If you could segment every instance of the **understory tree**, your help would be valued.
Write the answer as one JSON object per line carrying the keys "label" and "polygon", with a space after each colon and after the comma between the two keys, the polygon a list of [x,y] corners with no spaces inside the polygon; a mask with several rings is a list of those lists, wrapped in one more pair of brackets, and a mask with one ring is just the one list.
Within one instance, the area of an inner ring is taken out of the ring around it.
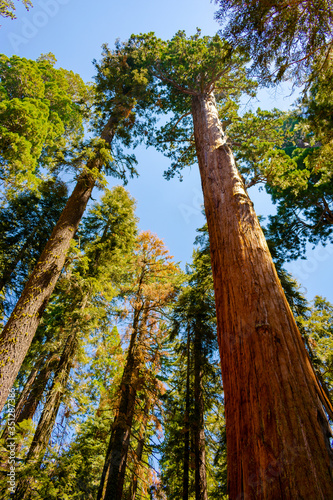
{"label": "understory tree", "polygon": [[[111,434],[106,456],[105,463],[97,498],[102,499],[114,500],[122,498],[131,436],[133,429],[136,406],[138,402],[139,392],[145,390],[144,403],[144,419],[148,417],[151,397],[157,387],[149,388],[151,381],[155,379],[165,331],[163,314],[166,307],[174,297],[179,271],[177,266],[173,263],[162,241],[149,232],[144,232],[139,235],[134,263],[132,285],[125,291],[129,301],[129,310],[131,321],[128,330],[128,345],[124,367],[119,389],[119,398],[114,421],[111,428]],[[135,461],[140,462],[140,456],[141,452],[139,447]],[[131,487],[133,496],[133,486]]]}
{"label": "understory tree", "polygon": [[[65,275],[62,279],[46,313],[45,319],[51,340],[48,345],[50,350],[45,362],[33,366],[33,372],[38,372],[33,381],[29,377],[24,390],[29,387],[29,393],[26,400],[26,407],[30,407],[30,412],[27,418],[32,418],[31,409],[28,401],[37,396],[41,397],[46,387],[45,401],[38,422],[25,462],[28,470],[17,486],[15,498],[30,498],[34,489],[34,476],[28,480],[26,475],[39,469],[69,383],[71,370],[82,349],[85,339],[91,335],[94,329],[98,329],[108,318],[110,303],[117,293],[117,288],[126,268],[126,261],[131,253],[136,233],[136,219],[134,215],[134,202],[123,188],[118,186],[110,192],[106,192],[101,201],[92,208],[82,231],[84,238],[83,253],[72,254],[73,262],[67,263]],[[39,401],[35,400],[34,405],[35,411]],[[58,338],[57,346],[53,345]],[[50,360],[53,360],[51,369]]]}
{"label": "understory tree", "polygon": [[218,346],[216,334],[216,316],[209,248],[194,252],[193,262],[188,269],[188,279],[172,309],[170,359],[166,358],[166,373],[169,373],[168,389],[163,397],[164,405],[164,439],[160,448],[161,456],[161,474],[162,488],[168,499],[192,499],[201,500],[209,498],[222,498],[226,491],[226,477],[220,482],[226,467],[225,458],[225,445],[221,448],[224,423],[223,412],[223,393],[218,362]]}

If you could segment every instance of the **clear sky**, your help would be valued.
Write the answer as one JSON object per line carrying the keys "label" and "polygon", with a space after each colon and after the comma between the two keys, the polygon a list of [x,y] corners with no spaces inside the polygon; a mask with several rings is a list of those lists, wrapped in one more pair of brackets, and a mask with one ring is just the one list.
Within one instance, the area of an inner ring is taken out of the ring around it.
{"label": "clear sky", "polygon": [[[215,5],[208,0],[171,0],[164,2],[149,0],[118,2],[110,0],[33,0],[34,6],[28,13],[21,4],[13,0],[17,6],[17,20],[2,19],[0,31],[0,51],[8,56],[15,54],[35,60],[41,53],[53,52],[58,61],[57,65],[80,74],[85,81],[91,81],[94,74],[93,59],[100,59],[102,43],[108,43],[111,47],[117,38],[125,40],[132,34],[153,31],[161,38],[169,38],[180,29],[192,35],[199,26],[203,34],[212,35],[220,28],[214,20]],[[183,183],[176,178],[166,182],[162,175],[170,162],[152,149],[147,150],[143,147],[136,150],[140,177],[129,182],[127,188],[138,203],[137,214],[140,218],[140,228],[153,231],[164,240],[171,253],[182,265],[190,261],[197,228],[203,224],[201,209],[202,198],[198,168],[185,171]],[[333,273],[333,247],[318,247],[313,250],[309,249],[308,259],[289,264],[288,268],[308,292],[307,296],[309,300],[316,294],[325,296],[333,302],[331,282]],[[290,96],[290,90],[285,88],[259,92],[259,102],[253,102],[251,106],[267,109],[277,107],[285,110],[295,100],[296,94]],[[275,211],[265,193],[252,188],[249,193],[254,203],[257,214],[266,215]],[[110,178],[110,187],[116,183]],[[93,196],[98,197],[97,191]]]}

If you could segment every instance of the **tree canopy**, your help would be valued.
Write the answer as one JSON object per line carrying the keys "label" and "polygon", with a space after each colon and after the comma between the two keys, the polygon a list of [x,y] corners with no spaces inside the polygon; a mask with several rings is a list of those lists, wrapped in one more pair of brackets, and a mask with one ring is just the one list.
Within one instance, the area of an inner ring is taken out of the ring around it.
{"label": "tree canopy", "polygon": [[253,59],[253,66],[263,79],[275,82],[291,76],[300,82],[309,77],[314,62],[320,61],[320,68],[324,65],[331,52],[333,43],[333,7],[330,0],[300,0],[290,1],[284,0],[277,2],[270,0],[264,2],[256,0],[245,2],[238,0],[214,0],[219,7],[215,17],[224,25],[220,33],[236,47],[240,46],[250,53]]}

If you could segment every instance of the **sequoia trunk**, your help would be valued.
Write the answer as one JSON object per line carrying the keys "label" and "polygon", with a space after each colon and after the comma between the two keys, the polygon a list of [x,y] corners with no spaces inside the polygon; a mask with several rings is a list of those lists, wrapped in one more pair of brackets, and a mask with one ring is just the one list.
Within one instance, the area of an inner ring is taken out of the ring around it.
{"label": "sequoia trunk", "polygon": [[[49,240],[36,265],[25,287],[17,304],[0,336],[0,412],[3,407],[33,338],[45,308],[63,267],[70,244],[85,210],[95,184],[95,177],[90,171],[94,169],[99,171],[102,166],[100,159],[91,161],[87,166],[87,170],[80,177],[53,231]],[[100,137],[108,143],[111,143],[120,119],[118,115],[116,119],[110,118]],[[122,114],[125,118],[130,110],[123,109]]]}
{"label": "sequoia trunk", "polygon": [[277,276],[269,251],[251,202],[248,196],[223,133],[213,95],[195,95],[192,100],[192,107],[196,145],[208,224],[217,313],[218,329],[225,402],[227,432],[228,484],[230,500],[276,500],[285,499],[328,500],[333,498],[332,461],[333,457],[329,439],[331,434],[325,410],[332,416],[332,409],[315,375],[303,342]]}

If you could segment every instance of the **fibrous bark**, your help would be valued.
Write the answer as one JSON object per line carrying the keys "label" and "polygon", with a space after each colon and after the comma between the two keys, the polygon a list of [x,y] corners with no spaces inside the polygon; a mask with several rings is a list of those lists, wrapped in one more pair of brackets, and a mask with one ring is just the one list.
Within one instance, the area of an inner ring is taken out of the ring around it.
{"label": "fibrous bark", "polygon": [[217,313],[218,330],[224,391],[227,432],[228,484],[230,500],[275,500],[286,499],[327,500],[333,498],[332,464],[333,456],[329,440],[331,433],[325,411],[332,417],[332,409],[317,379],[278,278],[262,231],[223,133],[213,94],[193,96],[192,104],[195,138],[208,224]]}

